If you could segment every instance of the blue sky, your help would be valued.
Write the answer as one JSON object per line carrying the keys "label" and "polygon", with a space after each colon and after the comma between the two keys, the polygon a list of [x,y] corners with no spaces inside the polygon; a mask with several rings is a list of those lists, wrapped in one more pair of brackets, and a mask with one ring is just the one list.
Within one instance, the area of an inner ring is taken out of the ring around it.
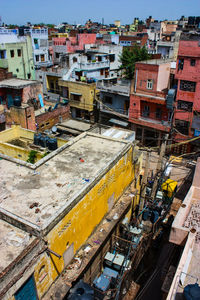
{"label": "blue sky", "polygon": [[189,16],[200,16],[200,0],[119,0],[8,0],[6,1],[0,0],[1,6],[0,16],[2,17],[2,21],[7,24],[14,23],[22,25],[29,21],[33,23],[38,23],[40,22],[57,24],[63,22],[80,24],[84,24],[89,18],[95,21],[101,22],[102,18],[104,18],[104,23],[109,24],[114,22],[114,20],[121,20],[121,24],[131,23],[134,17],[138,17],[142,20],[151,15],[156,19],[166,19],[170,20],[178,18],[182,15]]}

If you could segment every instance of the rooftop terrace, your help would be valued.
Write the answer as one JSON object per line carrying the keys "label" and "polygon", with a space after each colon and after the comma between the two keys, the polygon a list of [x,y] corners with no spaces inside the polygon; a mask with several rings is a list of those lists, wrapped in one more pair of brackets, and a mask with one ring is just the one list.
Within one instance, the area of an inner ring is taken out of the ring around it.
{"label": "rooftop terrace", "polygon": [[84,133],[55,151],[51,153],[51,159],[44,157],[36,167],[35,171],[24,166],[5,160],[0,160],[0,213],[21,224],[26,224],[26,227],[38,234],[41,230],[45,228],[70,208],[72,204],[82,198],[86,192],[87,188],[92,187],[96,179],[104,174],[106,169],[113,163],[113,161],[125,151],[129,145],[126,141],[119,141],[90,133]]}

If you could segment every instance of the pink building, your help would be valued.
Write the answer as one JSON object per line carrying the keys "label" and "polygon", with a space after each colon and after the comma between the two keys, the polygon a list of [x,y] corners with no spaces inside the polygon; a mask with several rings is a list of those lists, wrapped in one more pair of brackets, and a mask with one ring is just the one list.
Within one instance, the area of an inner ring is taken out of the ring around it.
{"label": "pink building", "polygon": [[168,92],[170,72],[170,63],[162,60],[149,60],[136,63],[135,68],[135,79],[132,83],[131,88],[130,99],[129,120],[132,124],[132,129],[136,131],[136,138],[141,140],[142,144],[151,146],[156,145],[160,145],[162,138],[164,134],[169,133],[170,129],[170,111],[167,107],[167,103],[166,99]]}
{"label": "pink building", "polygon": [[85,44],[102,44],[104,43],[103,39],[98,39],[94,33],[89,34],[87,33],[83,33],[81,34],[76,34],[75,36],[71,36],[67,38],[65,37],[61,37],[53,38],[52,41],[52,45],[49,49],[50,54],[54,63],[58,63],[59,61],[60,55],[64,53],[74,53],[77,51],[83,51],[85,48]]}
{"label": "pink building", "polygon": [[[177,93],[175,107],[174,120],[174,124],[176,132],[174,135],[175,142],[179,141],[200,135],[200,119],[199,115],[200,109],[200,49],[199,45],[200,41],[200,34],[190,34],[182,33],[179,44],[179,49],[175,77],[178,81],[177,88]],[[199,145],[194,143],[195,144],[189,144],[182,149],[179,149],[179,152],[186,152],[192,150],[190,148],[199,147]]]}

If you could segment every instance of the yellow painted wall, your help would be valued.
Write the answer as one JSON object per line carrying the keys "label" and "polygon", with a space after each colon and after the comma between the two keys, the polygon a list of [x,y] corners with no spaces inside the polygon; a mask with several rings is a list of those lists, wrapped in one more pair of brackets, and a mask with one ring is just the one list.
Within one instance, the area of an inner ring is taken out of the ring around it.
{"label": "yellow painted wall", "polygon": [[[50,249],[61,255],[65,252],[68,247],[74,243],[74,253],[84,244],[95,228],[100,222],[105,215],[109,212],[108,199],[113,199],[113,205],[122,194],[125,188],[130,184],[134,177],[132,162],[132,149],[130,149],[127,154],[123,157],[118,162],[89,192],[54,228],[47,236]],[[58,271],[62,271],[64,267],[64,262],[63,258],[59,259],[57,257],[53,256],[54,263]],[[57,272],[52,263],[52,271],[53,281],[58,276]]]}
{"label": "yellow painted wall", "polygon": [[39,299],[41,298],[44,293],[48,290],[50,286],[53,282],[51,267],[51,265],[49,257],[47,257],[47,254],[42,254],[34,269],[34,275],[37,292]]}
{"label": "yellow painted wall", "polygon": [[[5,143],[1,143],[0,141],[0,153],[3,154],[7,155],[11,157],[25,161],[27,161],[29,154],[30,150],[26,149],[13,145]],[[38,152],[36,162],[42,158],[43,152],[42,153]]]}
{"label": "yellow painted wall", "polygon": [[56,89],[56,82],[58,82],[59,78],[60,77],[50,75],[46,75],[46,79],[47,89],[48,91],[51,90],[51,86],[50,83],[53,82],[54,84],[54,89],[57,94],[60,92],[57,90]]}
{"label": "yellow painted wall", "polygon": [[[34,268],[34,276],[39,299],[41,299],[44,294],[49,288],[59,274],[64,268],[64,264],[63,253],[74,243],[74,255],[80,247],[85,243],[87,239],[92,233],[97,225],[101,222],[102,218],[106,215],[132,181],[135,175],[133,171],[137,169],[133,167],[132,159],[133,157],[131,147],[126,154],[119,160],[85,196],[70,211],[48,234],[45,239],[48,241],[48,248],[63,256],[60,259],[53,255],[50,256],[45,253],[41,254]],[[109,208],[108,199],[112,199],[112,204]],[[128,216],[131,212],[131,209],[128,213]],[[140,157],[138,161],[142,160]],[[12,298],[8,300],[15,300]]]}
{"label": "yellow painted wall", "polygon": [[[16,125],[11,128],[7,130],[0,132],[0,153],[7,155],[11,157],[19,159],[25,161],[27,161],[29,155],[30,149],[27,149],[7,143],[8,141],[19,138],[25,138],[33,141],[35,132],[21,128],[21,127]],[[67,141],[59,138],[57,138],[58,148],[62,146],[67,143]],[[45,151],[43,152],[38,152],[36,162],[41,159]]]}
{"label": "yellow painted wall", "polygon": [[[93,111],[93,106],[95,93],[96,85],[97,84],[93,83],[89,84],[80,82],[74,82],[59,80],[59,83],[58,83],[61,88],[64,87],[68,87],[68,88],[70,104],[71,107],[75,107],[81,109],[91,111]],[[72,93],[78,93],[82,95],[80,101],[76,101],[70,100],[71,99],[70,94]]]}

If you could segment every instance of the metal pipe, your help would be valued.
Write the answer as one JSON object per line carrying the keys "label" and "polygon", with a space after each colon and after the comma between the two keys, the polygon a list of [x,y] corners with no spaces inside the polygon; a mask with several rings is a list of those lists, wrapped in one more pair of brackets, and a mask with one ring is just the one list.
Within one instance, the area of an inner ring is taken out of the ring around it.
{"label": "metal pipe", "polygon": [[46,251],[54,255],[60,259],[62,256],[58,254],[52,250],[48,248],[47,247]]}

